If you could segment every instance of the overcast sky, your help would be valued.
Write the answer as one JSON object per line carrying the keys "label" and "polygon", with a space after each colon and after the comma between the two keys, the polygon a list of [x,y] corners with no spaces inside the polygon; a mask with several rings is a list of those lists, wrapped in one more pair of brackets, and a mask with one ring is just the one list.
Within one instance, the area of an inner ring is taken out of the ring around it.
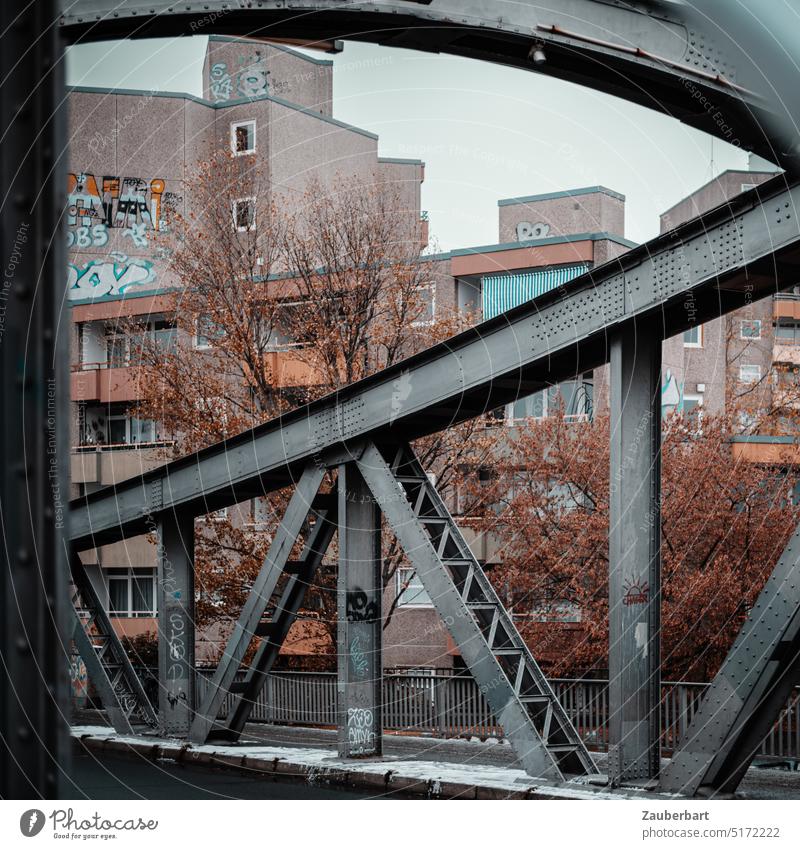
{"label": "overcast sky", "polygon": [[[658,215],[712,177],[712,144],[710,136],[688,129],[675,120],[615,98],[538,74],[457,58],[347,42],[343,53],[331,57],[334,62],[334,117],[379,134],[379,155],[422,159],[427,163],[422,206],[430,212],[431,234],[442,250],[497,242],[497,199],[601,184],[626,195],[626,236],[640,243],[658,233]],[[199,95],[206,37],[99,43],[69,48],[67,75],[70,84],[180,91]],[[716,139],[713,143],[713,175],[727,168],[747,168],[746,154]]]}

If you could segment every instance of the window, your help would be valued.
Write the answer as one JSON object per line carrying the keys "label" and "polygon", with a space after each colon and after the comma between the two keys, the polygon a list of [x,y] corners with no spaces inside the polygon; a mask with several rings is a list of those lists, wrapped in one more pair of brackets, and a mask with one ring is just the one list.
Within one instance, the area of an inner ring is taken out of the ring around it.
{"label": "window", "polygon": [[741,183],[740,188],[741,192],[745,192],[750,190],[754,188],[759,184],[755,183]]}
{"label": "window", "polygon": [[781,345],[793,345],[800,344],[800,323],[792,320],[780,319],[775,326],[775,332],[776,342]]}
{"label": "window", "polygon": [[742,364],[740,368],[739,380],[743,383],[757,383],[761,378],[761,369],[760,365],[754,364]]}
{"label": "window", "polygon": [[421,581],[413,568],[398,568],[397,573],[397,584],[398,606],[431,606],[432,602],[428,594],[425,590]]}
{"label": "window", "polygon": [[701,348],[703,345],[703,340],[702,325],[695,325],[683,333],[683,337],[684,347],[697,348]]}
{"label": "window", "polygon": [[761,338],[761,320],[742,320],[740,323],[740,339],[751,339],[755,340]]}
{"label": "window", "polygon": [[225,336],[224,328],[216,324],[206,315],[202,315],[197,318],[195,326],[194,347],[203,350],[213,348],[214,344]]}
{"label": "window", "polygon": [[201,521],[205,522],[212,521],[221,521],[228,518],[228,508],[224,507],[217,510],[214,510],[202,516],[197,516],[197,521]]}
{"label": "window", "polygon": [[686,419],[698,425],[702,418],[703,394],[687,394],[683,395],[683,414]]}
{"label": "window", "polygon": [[262,496],[252,499],[251,504],[251,524],[263,527],[269,525],[274,519],[273,509],[268,498]]}
{"label": "window", "polygon": [[235,229],[239,232],[246,232],[255,228],[255,197],[237,199],[233,203],[233,221]]}
{"label": "window", "polygon": [[123,367],[127,364],[128,356],[128,341],[126,335],[116,334],[111,334],[107,337],[106,346],[107,364],[109,368],[118,368]]}
{"label": "window", "polygon": [[507,421],[512,424],[516,421],[532,418],[541,419],[561,411],[567,420],[578,421],[590,419],[593,414],[593,380],[590,373],[581,380],[568,381],[519,399],[506,407]]}
{"label": "window", "polygon": [[255,153],[256,147],[256,122],[252,120],[241,122],[235,122],[231,124],[231,148],[234,155],[242,155]]}
{"label": "window", "polygon": [[547,393],[543,390],[533,394],[519,399],[508,406],[508,419],[512,422],[528,418],[534,418],[539,419],[544,418],[547,414]]}
{"label": "window", "polygon": [[106,570],[108,582],[108,611],[110,615],[120,617],[152,617],[156,615],[156,595],[155,591],[156,571],[152,568],[115,568]]}
{"label": "window", "polygon": [[436,285],[433,283],[427,283],[420,286],[418,291],[421,301],[421,311],[418,319],[412,322],[412,326],[418,327],[431,325],[435,321],[436,299]]}
{"label": "window", "polygon": [[130,415],[127,411],[112,413],[108,418],[108,436],[110,445],[129,445],[143,443],[152,443],[156,441],[156,426],[153,420],[145,419]]}

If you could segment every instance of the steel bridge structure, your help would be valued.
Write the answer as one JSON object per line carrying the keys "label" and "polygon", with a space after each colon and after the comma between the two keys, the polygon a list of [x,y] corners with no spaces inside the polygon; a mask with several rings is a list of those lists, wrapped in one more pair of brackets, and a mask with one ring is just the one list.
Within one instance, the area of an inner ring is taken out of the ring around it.
{"label": "steel bridge structure", "polygon": [[[72,636],[83,651],[118,732],[149,727],[199,743],[219,736],[236,741],[334,535],[339,537],[339,753],[344,758],[381,753],[381,614],[380,541],[382,518],[397,537],[528,774],[555,784],[594,774],[597,768],[409,443],[604,363],[610,363],[611,467],[609,610],[610,736],[609,778],[691,796],[733,792],[800,673],[800,529],[788,545],[667,767],[659,769],[661,340],[797,283],[800,266],[800,237],[794,80],[784,67],[794,45],[750,60],[739,44],[764,38],[731,10],[723,21],[714,0],[693,3],[602,0],[458,0],[151,3],[129,0],[44,0],[33,4],[14,1],[0,9],[4,35],[2,109],[6,126],[2,139],[3,239],[19,253],[4,294],[6,323],[0,345],[4,399],[2,514],[6,557],[0,706],[5,753],[0,796],[57,796],[66,736],[64,669]],[[465,56],[548,74],[649,106],[768,158],[786,170],[774,179],[543,296],[300,409],[185,458],[64,505],[67,410],[61,276],[63,261],[59,224],[65,163],[63,45],[91,40],[192,34],[211,20],[214,32],[322,43],[348,39]],[[295,490],[202,704],[193,704],[193,531],[195,517],[289,485]],[[159,535],[159,705],[150,705],[81,567],[78,552],[154,530]],[[70,584],[91,616],[91,634],[67,603]],[[638,604],[623,605],[623,585],[649,587]],[[235,675],[256,637],[260,641],[243,681]],[[233,693],[233,707],[219,720],[219,707]]]}

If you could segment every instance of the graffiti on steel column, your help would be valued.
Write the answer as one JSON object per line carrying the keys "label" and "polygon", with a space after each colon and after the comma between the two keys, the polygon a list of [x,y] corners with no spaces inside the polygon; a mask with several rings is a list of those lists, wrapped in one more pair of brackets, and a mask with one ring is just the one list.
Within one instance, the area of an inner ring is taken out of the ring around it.
{"label": "graffiti on steel column", "polygon": [[379,619],[380,613],[377,601],[370,601],[366,593],[360,588],[356,587],[353,591],[348,591],[346,595],[346,617],[348,622],[373,622]]}
{"label": "graffiti on steel column", "polygon": [[623,586],[623,596],[622,601],[624,606],[644,605],[648,603],[649,597],[649,583],[646,581],[635,581],[630,579],[626,579]]}
{"label": "graffiti on steel column", "polygon": [[374,713],[370,708],[348,708],[347,715],[347,725],[348,747],[349,755],[364,755],[377,753],[377,735],[375,729]]}
{"label": "graffiti on steel column", "polygon": [[164,637],[166,643],[168,658],[166,670],[166,697],[171,709],[175,709],[179,703],[187,704],[186,690],[190,676],[189,663],[189,648],[187,644],[186,612],[182,606],[170,605],[166,611]]}
{"label": "graffiti on steel column", "polygon": [[361,635],[357,634],[350,640],[349,648],[350,658],[354,675],[358,678],[365,678],[369,671],[368,650],[365,650],[362,644]]}

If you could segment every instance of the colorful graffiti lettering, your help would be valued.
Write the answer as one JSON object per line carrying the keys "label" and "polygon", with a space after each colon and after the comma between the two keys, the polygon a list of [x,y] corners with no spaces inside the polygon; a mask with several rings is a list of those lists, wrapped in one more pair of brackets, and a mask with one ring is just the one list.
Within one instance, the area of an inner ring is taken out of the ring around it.
{"label": "colorful graffiti lettering", "polygon": [[85,664],[80,656],[74,655],[69,666],[69,671],[72,694],[72,697],[82,706],[86,700],[88,695],[88,674]]}
{"label": "colorful graffiti lettering", "polygon": [[[68,192],[67,221],[68,227],[77,228],[76,233],[68,232],[68,247],[87,247],[105,244],[108,229],[119,228],[132,238],[136,247],[145,247],[147,243],[146,230],[166,230],[169,217],[176,212],[183,197],[172,192],[167,192],[165,180],[160,178],[153,179],[148,182],[138,177],[103,176],[98,190],[98,181],[94,175],[85,173],[78,174],[70,173],[68,177]],[[105,231],[105,241],[101,237]]]}
{"label": "colorful graffiti lettering", "polygon": [[108,241],[108,232],[105,224],[96,224],[92,226],[81,226],[74,230],[67,231],[67,246],[84,248],[91,247],[99,247],[105,245]]}
{"label": "colorful graffiti lettering", "polygon": [[268,77],[270,73],[261,63],[263,61],[259,55],[242,70],[238,74],[237,79],[238,91],[245,97],[255,97],[268,94],[269,89],[269,84]]}
{"label": "colorful graffiti lettering", "polygon": [[111,260],[91,260],[82,265],[70,263],[68,267],[68,277],[67,296],[69,300],[92,299],[110,295],[121,295],[135,287],[141,287],[156,280],[152,262],[138,258],[129,258],[122,254],[113,254]]}
{"label": "colorful graffiti lettering", "polygon": [[[265,95],[269,93],[269,76],[271,72],[266,68],[263,57],[259,51],[249,56],[241,56],[238,63],[244,67],[235,72],[235,88],[237,93],[244,97],[251,98]],[[213,64],[210,70],[210,81],[209,86],[212,98],[216,102],[229,100],[234,92],[234,76],[229,72],[227,63],[223,62]]]}
{"label": "colorful graffiti lettering", "polygon": [[211,67],[210,74],[210,89],[212,97],[214,101],[227,101],[231,96],[233,83],[230,75],[227,70],[227,63],[216,63]]}

